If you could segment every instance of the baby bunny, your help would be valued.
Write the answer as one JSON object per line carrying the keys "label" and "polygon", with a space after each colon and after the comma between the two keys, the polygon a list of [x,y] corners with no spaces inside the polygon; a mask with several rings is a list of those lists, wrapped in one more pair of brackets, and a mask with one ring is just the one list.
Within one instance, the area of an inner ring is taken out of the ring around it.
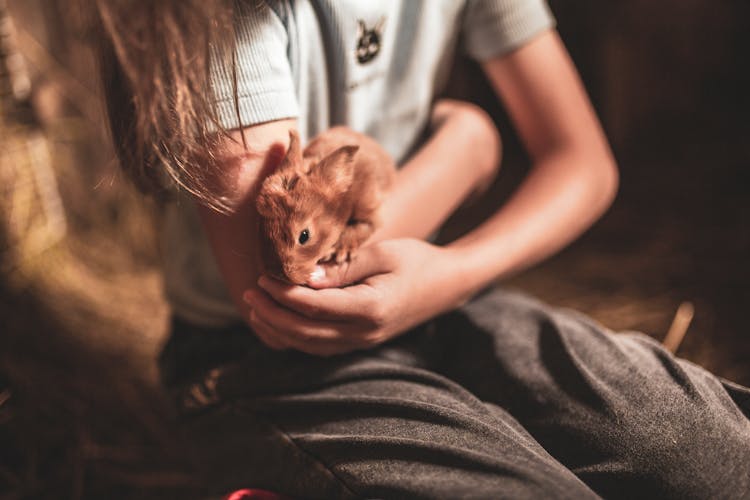
{"label": "baby bunny", "polygon": [[299,138],[295,130],[290,130],[290,143],[286,155],[275,172],[263,181],[255,204],[261,219],[261,233],[267,240],[263,246],[266,265],[272,274],[296,284],[308,284],[318,263],[329,261],[341,263],[353,257],[357,249],[379,226],[378,211],[386,191],[390,186],[395,175],[395,165],[388,153],[373,139],[345,127],[334,127],[313,139],[304,150],[300,150]]}

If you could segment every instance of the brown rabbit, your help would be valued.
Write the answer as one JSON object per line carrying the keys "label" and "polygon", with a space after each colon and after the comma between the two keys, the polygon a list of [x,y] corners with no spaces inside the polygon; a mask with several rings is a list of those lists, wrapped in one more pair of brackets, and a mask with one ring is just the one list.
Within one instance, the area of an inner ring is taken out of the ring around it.
{"label": "brown rabbit", "polygon": [[343,262],[353,257],[356,250],[379,226],[378,213],[385,191],[391,186],[395,173],[394,162],[385,150],[372,139],[345,127],[334,127],[313,139],[301,152],[297,132],[290,129],[290,142],[288,150],[278,169],[264,180],[258,194],[256,206],[261,218],[261,232],[268,240],[264,245],[264,256],[269,272],[296,284],[307,284],[318,263],[328,261]]}

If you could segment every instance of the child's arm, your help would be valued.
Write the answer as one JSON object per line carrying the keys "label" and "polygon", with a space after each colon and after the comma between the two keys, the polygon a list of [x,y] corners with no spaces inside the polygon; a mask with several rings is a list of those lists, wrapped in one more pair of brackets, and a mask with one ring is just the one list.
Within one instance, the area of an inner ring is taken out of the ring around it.
{"label": "child's arm", "polygon": [[[234,213],[222,214],[202,205],[197,205],[197,210],[205,232],[214,254],[216,262],[231,298],[243,318],[249,318],[249,307],[242,299],[243,291],[255,286],[261,270],[260,253],[257,230],[258,216],[255,207],[255,194],[263,177],[281,161],[288,145],[290,128],[296,128],[296,120],[279,120],[233,131],[226,143],[227,160],[213,182],[221,186],[221,191],[232,194]],[[272,346],[277,346],[273,339],[262,339]],[[246,152],[242,139],[242,134],[247,148]]]}
{"label": "child's arm", "polygon": [[364,247],[352,265],[329,269],[331,275],[318,282],[319,287],[334,287],[357,282],[350,287],[313,290],[302,287],[290,287],[264,277],[259,282],[268,295],[251,291],[246,297],[253,309],[251,324],[283,345],[311,353],[326,355],[364,348],[380,343],[435,315],[458,305],[490,282],[543,259],[571,241],[598,218],[613,200],[618,182],[617,169],[606,140],[577,74],[556,32],[549,30],[512,54],[485,63],[485,69],[493,82],[534,162],[532,171],[509,202],[477,229],[443,249],[415,240],[390,240]]}
{"label": "child's arm", "polygon": [[492,280],[522,269],[551,255],[574,239],[598,219],[610,205],[617,191],[618,177],[617,167],[604,134],[570,57],[555,31],[550,31],[506,58],[491,60],[484,65],[484,69],[505,106],[535,166],[524,182],[505,206],[477,229],[451,246],[461,257],[469,287],[483,287]]}
{"label": "child's arm", "polygon": [[[384,205],[383,226],[373,239],[404,237],[424,238],[436,230],[468,194],[478,189],[492,177],[499,162],[499,139],[490,118],[475,106],[455,101],[441,101],[433,113],[433,129],[431,138],[400,170]],[[227,143],[229,160],[218,176],[223,191],[232,192],[236,201],[234,214],[225,215],[199,205],[198,211],[219,268],[231,297],[244,319],[249,319],[249,305],[242,300],[243,292],[256,286],[260,270],[258,236],[255,230],[258,220],[255,208],[255,196],[261,179],[276,166],[281,157],[275,151],[283,156],[289,140],[288,129],[297,127],[295,120],[280,120],[243,128],[245,141],[251,154],[242,161],[237,160],[245,154],[239,129],[231,133],[232,140]],[[268,345],[277,345],[273,338],[259,334]],[[412,217],[404,217],[403,213],[411,213]]]}
{"label": "child's arm", "polygon": [[388,193],[382,207],[383,225],[370,241],[404,237],[413,237],[423,239],[434,233],[468,196],[490,184],[500,164],[501,147],[499,135],[490,117],[478,107],[462,101],[442,100],[437,102],[432,112],[430,137],[425,145],[398,171],[396,181]]}

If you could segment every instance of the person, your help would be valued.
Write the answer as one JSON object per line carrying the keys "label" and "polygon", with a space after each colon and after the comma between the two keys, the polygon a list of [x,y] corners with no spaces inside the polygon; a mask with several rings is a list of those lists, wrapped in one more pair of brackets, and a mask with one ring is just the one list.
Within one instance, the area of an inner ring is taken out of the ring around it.
{"label": "person", "polygon": [[[113,134],[124,167],[145,183],[181,186],[165,209],[164,244],[166,293],[174,313],[171,335],[160,360],[166,384],[183,412],[180,422],[208,496],[250,486],[306,498],[472,498],[707,497],[750,497],[750,392],[673,356],[641,333],[615,334],[585,316],[491,285],[555,253],[591,225],[611,204],[618,185],[617,164],[544,0],[459,0],[364,2],[341,0],[161,3],[139,17],[128,2],[98,3],[106,47],[103,70]],[[402,166],[382,208],[384,224],[350,263],[324,266],[309,287],[287,285],[262,274],[254,199],[260,181],[275,167],[286,149],[291,128],[306,140],[335,125],[345,125],[376,138]],[[507,203],[474,230],[443,247],[428,239],[463,201],[489,183],[499,162],[501,145],[492,121],[480,109],[462,102],[435,99],[444,88],[456,50],[463,50],[480,64],[507,111],[531,159],[532,169]]]}

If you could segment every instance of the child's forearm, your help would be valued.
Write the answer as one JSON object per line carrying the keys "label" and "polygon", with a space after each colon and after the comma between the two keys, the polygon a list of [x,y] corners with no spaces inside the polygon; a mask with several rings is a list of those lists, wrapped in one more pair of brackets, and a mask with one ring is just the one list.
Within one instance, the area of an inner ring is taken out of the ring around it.
{"label": "child's forearm", "polygon": [[434,131],[427,143],[399,170],[394,185],[388,193],[382,208],[383,225],[373,236],[371,241],[402,237],[413,237],[423,239],[433,233],[467,197],[490,182],[499,166],[501,149],[500,139],[492,120],[482,111],[473,105],[457,101],[440,101],[435,107],[432,120]]}
{"label": "child's forearm", "polygon": [[556,32],[548,30],[515,52],[484,62],[483,68],[505,106],[533,163],[530,174],[506,205],[477,229],[454,243],[449,250],[457,254],[456,264],[462,267],[461,286],[478,289],[495,279],[529,266],[556,252],[590,226],[612,202],[618,185],[617,166],[603,132],[575,68]]}
{"label": "child's forearm", "polygon": [[572,154],[552,157],[536,165],[511,199],[496,213],[476,229],[448,246],[447,250],[454,254],[456,265],[456,285],[463,288],[465,295],[470,295],[498,278],[505,277],[530,266],[557,252],[587,229],[610,205],[615,195],[617,179],[607,158],[588,157]]}

